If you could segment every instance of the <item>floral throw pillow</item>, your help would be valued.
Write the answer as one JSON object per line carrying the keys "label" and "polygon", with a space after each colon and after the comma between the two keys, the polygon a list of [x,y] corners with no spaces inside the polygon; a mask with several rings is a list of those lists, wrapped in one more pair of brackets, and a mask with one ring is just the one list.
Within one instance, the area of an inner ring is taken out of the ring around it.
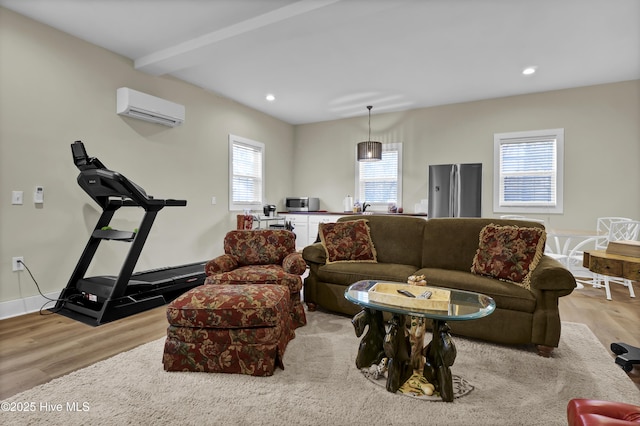
{"label": "floral throw pillow", "polygon": [[482,229],[479,236],[479,246],[474,257],[471,272],[511,282],[530,290],[530,275],[539,262],[543,254],[546,240],[546,231],[541,228],[531,228],[512,226],[504,226],[489,224]]}
{"label": "floral throw pillow", "polygon": [[367,219],[356,220],[333,223],[319,223],[319,230],[320,239],[325,249],[327,256],[327,263],[344,262],[362,262],[377,263],[377,254],[370,235],[370,230]]}

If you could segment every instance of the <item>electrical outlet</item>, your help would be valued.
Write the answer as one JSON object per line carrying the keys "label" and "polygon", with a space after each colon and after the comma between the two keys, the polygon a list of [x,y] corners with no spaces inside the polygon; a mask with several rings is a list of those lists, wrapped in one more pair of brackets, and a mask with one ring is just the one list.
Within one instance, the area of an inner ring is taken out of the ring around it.
{"label": "electrical outlet", "polygon": [[24,258],[23,256],[19,256],[17,257],[13,257],[12,260],[12,271],[16,272],[17,271],[23,271],[24,269],[24,265],[20,262],[24,262]]}

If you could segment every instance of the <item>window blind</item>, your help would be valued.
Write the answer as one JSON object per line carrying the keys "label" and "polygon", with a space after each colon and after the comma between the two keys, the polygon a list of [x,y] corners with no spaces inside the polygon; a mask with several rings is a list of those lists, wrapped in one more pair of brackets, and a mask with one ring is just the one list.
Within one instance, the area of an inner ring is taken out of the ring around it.
{"label": "window blind", "polygon": [[234,140],[232,146],[232,188],[231,192],[232,196],[232,205],[262,205],[263,181],[263,147],[256,145],[242,142]]}
{"label": "window blind", "polygon": [[527,138],[527,139],[503,141],[500,145],[500,206],[555,206],[557,193],[557,143],[556,139],[537,139]]}
{"label": "window blind", "polygon": [[383,144],[382,160],[374,162],[359,162],[359,184],[358,199],[363,202],[374,204],[398,203],[398,177],[399,151],[396,149],[391,149],[385,150],[385,144]]}

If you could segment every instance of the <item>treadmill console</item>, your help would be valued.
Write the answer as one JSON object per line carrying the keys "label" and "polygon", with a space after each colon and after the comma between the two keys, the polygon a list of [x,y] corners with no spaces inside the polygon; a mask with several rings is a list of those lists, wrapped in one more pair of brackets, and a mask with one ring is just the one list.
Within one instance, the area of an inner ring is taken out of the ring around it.
{"label": "treadmill console", "polygon": [[128,200],[141,207],[148,208],[150,204],[159,205],[154,201],[152,196],[147,195],[146,191],[141,187],[121,174],[108,169],[105,166],[99,159],[93,157],[89,157],[83,144],[81,141],[75,141],[71,146],[72,154],[75,165],[81,172],[77,179],[79,184],[88,195],[104,208],[108,205],[111,199]]}
{"label": "treadmill console", "polygon": [[78,169],[82,171],[89,169],[107,169],[97,158],[92,158],[88,157],[87,153],[83,144],[81,141],[75,141],[71,146],[74,162]]}

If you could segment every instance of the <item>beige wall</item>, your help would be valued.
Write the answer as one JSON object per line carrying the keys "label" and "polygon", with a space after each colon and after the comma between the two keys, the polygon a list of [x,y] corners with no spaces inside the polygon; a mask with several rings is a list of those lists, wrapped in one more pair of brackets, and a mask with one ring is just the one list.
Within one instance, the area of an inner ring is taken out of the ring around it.
{"label": "beige wall", "polygon": [[[498,217],[493,211],[493,133],[560,128],[565,128],[564,214],[526,215],[545,219],[548,226],[566,228],[593,229],[598,216],[624,216],[640,219],[640,92],[640,80],[420,109],[397,113],[377,114],[372,115],[372,139],[384,142],[403,142],[403,204],[407,212],[414,212],[414,204],[427,197],[428,164],[483,162],[483,216]],[[356,143],[367,138],[367,117],[347,119],[296,126],[295,180],[294,189],[296,193],[320,197],[322,209],[342,211],[342,197],[354,193],[355,171],[353,167]]]}
{"label": "beige wall", "polygon": [[[0,302],[21,299],[37,294],[36,287],[26,273],[11,272],[11,257],[22,255],[45,293],[59,291],[65,286],[101,211],[76,182],[78,172],[73,163],[69,145],[76,140],[83,140],[90,156],[96,156],[108,167],[120,172],[158,198],[182,198],[188,201],[187,207],[166,208],[159,213],[138,265],[138,270],[205,260],[221,253],[224,233],[235,227],[235,215],[228,212],[228,133],[234,134],[266,143],[266,195],[268,201],[282,205],[283,198],[292,191],[293,126],[191,85],[171,78],[151,76],[134,70],[130,60],[0,8],[0,253]],[[116,88],[125,86],[186,105],[186,121],[182,126],[173,128],[122,117],[115,113]],[[129,244],[107,241],[98,251],[91,272],[97,274],[117,274]],[[112,222],[118,229],[131,230],[139,225],[142,209],[129,209]],[[45,202],[41,208],[34,205],[32,193],[36,185],[43,185]],[[24,206],[11,206],[11,190],[24,190]],[[217,205],[211,205],[211,196],[217,196]]]}

